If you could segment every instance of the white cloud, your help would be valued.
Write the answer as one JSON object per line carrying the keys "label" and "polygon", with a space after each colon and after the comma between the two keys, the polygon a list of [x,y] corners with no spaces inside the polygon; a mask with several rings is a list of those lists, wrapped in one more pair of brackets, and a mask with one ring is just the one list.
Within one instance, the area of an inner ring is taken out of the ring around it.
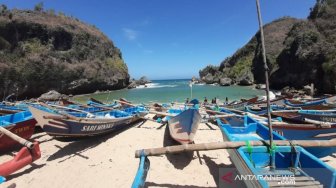
{"label": "white cloud", "polygon": [[132,29],[128,28],[124,28],[121,30],[123,30],[125,37],[129,40],[135,40],[137,38],[138,34],[138,32]]}

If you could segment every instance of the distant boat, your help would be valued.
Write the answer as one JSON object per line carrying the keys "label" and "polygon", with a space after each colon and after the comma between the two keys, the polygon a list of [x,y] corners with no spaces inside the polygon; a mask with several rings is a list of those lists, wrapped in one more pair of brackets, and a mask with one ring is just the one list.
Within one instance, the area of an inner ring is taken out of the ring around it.
{"label": "distant boat", "polygon": [[319,105],[327,103],[325,99],[323,99],[319,100],[306,102],[299,102],[292,100],[284,100],[284,103],[289,106],[294,107],[302,107],[306,106]]}
{"label": "distant boat", "polygon": [[43,129],[46,133],[52,136],[60,136],[75,137],[92,136],[99,135],[115,131],[129,127],[136,121],[141,119],[148,112],[143,108],[134,107],[127,109],[127,111],[114,110],[103,112],[97,112],[92,114],[88,113],[78,113],[80,112],[67,113],[63,111],[56,111],[52,109],[40,106],[29,107],[29,108],[38,123]]}
{"label": "distant boat", "polygon": [[247,106],[247,105],[256,103],[258,101],[258,97],[252,97],[254,98],[246,99],[242,99],[241,102],[240,102],[236,104],[220,105],[222,107],[234,109],[239,110],[244,110],[245,106]]}
{"label": "distant boat", "polygon": [[173,117],[171,117],[168,121],[169,131],[172,138],[181,144],[185,144],[192,143],[194,139],[196,132],[201,121],[201,116],[198,110],[198,109],[191,108],[191,109],[186,110]]}
{"label": "distant boat", "polygon": [[[31,113],[28,111],[24,111],[20,112],[17,112],[17,113],[0,116],[0,125],[13,133],[25,139],[29,139],[32,135],[34,132],[36,121],[33,117]],[[17,146],[19,146],[19,144],[15,141],[7,136],[3,134],[0,134],[0,150],[1,152],[6,151],[12,149]]]}

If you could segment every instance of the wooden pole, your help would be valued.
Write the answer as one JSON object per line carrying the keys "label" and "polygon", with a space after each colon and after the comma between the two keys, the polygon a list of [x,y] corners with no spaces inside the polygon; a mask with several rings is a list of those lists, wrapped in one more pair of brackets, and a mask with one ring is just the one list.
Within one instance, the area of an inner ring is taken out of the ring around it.
{"label": "wooden pole", "polygon": [[82,110],[71,108],[57,105],[49,104],[41,103],[41,105],[44,104],[43,106],[48,107],[49,106],[58,108],[70,110],[79,112],[88,114],[93,116],[93,114],[89,112]]}
{"label": "wooden pole", "polygon": [[172,117],[176,115],[162,112],[153,111],[149,111],[149,113],[158,115],[167,116],[171,116]]}
{"label": "wooden pole", "polygon": [[[137,150],[135,153],[135,157],[138,158],[142,156],[160,156],[158,155],[177,153],[192,151],[205,151],[209,150],[228,149],[236,149],[243,146],[247,146],[245,141],[241,141],[233,142],[227,141],[225,142],[216,142],[208,143],[194,144],[178,145],[165,147]],[[290,141],[286,140],[277,140],[273,142],[278,146],[290,146],[315,147],[336,147],[336,139],[334,140],[294,140]],[[263,141],[250,141],[250,146],[268,146],[267,140]]]}
{"label": "wooden pole", "polygon": [[22,145],[28,147],[30,149],[32,149],[34,145],[33,143],[23,138],[22,138],[11,132],[5,128],[1,126],[0,127],[0,132],[1,132],[12,139],[16,141]]}
{"label": "wooden pole", "polygon": [[[259,24],[260,31],[260,35],[262,47],[263,63],[264,63],[265,75],[266,88],[267,104],[267,113],[269,132],[269,137],[270,147],[274,146],[273,145],[273,136],[272,132],[273,132],[272,128],[271,115],[270,102],[269,89],[268,70],[269,70],[267,64],[266,53],[264,39],[263,26],[260,8],[260,5],[259,0],[256,0],[257,11]],[[275,160],[274,162],[272,155],[271,157],[270,164],[271,168],[275,168]]]}

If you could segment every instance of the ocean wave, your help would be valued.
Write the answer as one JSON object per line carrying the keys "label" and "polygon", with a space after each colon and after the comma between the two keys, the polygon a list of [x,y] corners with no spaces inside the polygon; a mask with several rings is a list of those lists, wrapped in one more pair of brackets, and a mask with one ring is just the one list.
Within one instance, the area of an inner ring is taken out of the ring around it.
{"label": "ocean wave", "polygon": [[158,88],[171,87],[175,87],[178,85],[161,85],[158,83],[151,83],[143,85],[142,85],[135,87],[139,89],[144,88]]}

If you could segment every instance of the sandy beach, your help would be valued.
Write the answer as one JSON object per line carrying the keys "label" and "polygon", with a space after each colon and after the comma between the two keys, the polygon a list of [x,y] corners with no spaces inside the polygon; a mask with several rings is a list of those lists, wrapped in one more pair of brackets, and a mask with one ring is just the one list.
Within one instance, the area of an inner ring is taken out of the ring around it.
{"label": "sandy beach", "polygon": [[[130,187],[137,171],[139,160],[134,157],[135,150],[143,148],[160,147],[171,144],[171,139],[167,136],[168,130],[160,124],[153,122],[147,121],[144,123],[139,123],[128,129],[121,132],[74,141],[54,139],[43,132],[33,135],[32,138],[40,142],[42,157],[32,165],[25,168],[8,177],[8,181],[1,186],[5,187],[14,183],[19,187],[126,187]],[[228,154],[225,150],[199,152],[199,158],[196,153],[154,157],[150,157],[151,167],[147,179],[147,185],[150,187],[216,187],[218,175],[218,166],[223,166],[231,164]],[[201,123],[198,133],[195,138],[195,143],[222,141],[221,133],[217,126],[212,124],[206,125]],[[0,157],[0,161],[4,161],[10,159],[11,155],[7,154]]]}
{"label": "sandy beach", "polygon": [[[165,126],[151,121],[147,121],[144,123],[138,123],[126,130],[119,132],[97,137],[93,137],[74,141],[72,140],[57,140],[42,132],[35,134],[32,138],[40,142],[42,157],[33,164],[17,172],[9,177],[7,182],[1,185],[1,187],[6,187],[15,183],[19,188],[32,187],[36,188],[43,187],[81,187],[85,188],[94,187],[130,187],[137,171],[139,160],[134,157],[135,150],[145,148],[168,146],[173,143]],[[226,150],[216,150],[214,151],[209,151],[177,154],[157,157],[150,157],[151,167],[145,184],[149,187],[218,187],[218,172],[219,168],[232,167],[231,161]],[[206,124],[202,123],[200,126],[195,138],[195,143],[210,142],[218,142],[222,141],[222,136],[218,127],[213,124]],[[335,168],[336,164],[335,155],[324,158],[326,162]],[[0,161],[5,161],[11,158],[11,153],[0,156]]]}

